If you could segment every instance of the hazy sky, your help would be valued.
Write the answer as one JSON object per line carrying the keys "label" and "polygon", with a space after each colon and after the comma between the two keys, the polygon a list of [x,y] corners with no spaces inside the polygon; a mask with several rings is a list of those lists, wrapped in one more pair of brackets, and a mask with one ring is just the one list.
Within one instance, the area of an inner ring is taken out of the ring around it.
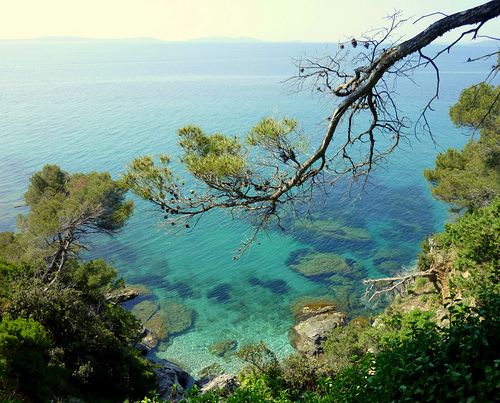
{"label": "hazy sky", "polygon": [[[357,36],[371,29],[387,25],[383,18],[397,10],[403,11],[405,17],[426,15],[438,11],[449,14],[481,4],[486,1],[475,0],[252,0],[0,0],[0,39],[33,38],[44,36],[78,36],[94,38],[154,37],[164,40],[177,41],[209,36],[250,37],[268,41],[286,41],[293,40],[325,42],[336,42],[352,35]],[[409,22],[403,32],[408,35],[422,29],[437,17],[432,17],[414,26]],[[488,34],[500,36],[500,19],[489,24]]]}

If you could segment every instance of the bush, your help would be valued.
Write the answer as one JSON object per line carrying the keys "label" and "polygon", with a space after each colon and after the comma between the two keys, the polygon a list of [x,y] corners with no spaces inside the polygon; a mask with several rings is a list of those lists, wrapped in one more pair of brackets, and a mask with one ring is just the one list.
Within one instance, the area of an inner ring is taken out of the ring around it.
{"label": "bush", "polygon": [[482,294],[480,298],[482,305],[478,308],[472,308],[459,304],[449,309],[451,322],[449,328],[441,328],[429,321],[411,326],[410,331],[398,340],[387,343],[386,348],[375,357],[367,355],[352,367],[344,369],[330,384],[327,392],[341,397],[339,401],[387,402],[396,401],[496,401],[500,392],[500,323],[500,295],[493,293]]}
{"label": "bush", "polygon": [[7,388],[19,388],[28,396],[32,398],[46,398],[50,396],[51,372],[48,367],[50,342],[42,325],[34,320],[21,318],[12,319],[8,314],[0,320],[0,360],[5,367],[7,382]]}

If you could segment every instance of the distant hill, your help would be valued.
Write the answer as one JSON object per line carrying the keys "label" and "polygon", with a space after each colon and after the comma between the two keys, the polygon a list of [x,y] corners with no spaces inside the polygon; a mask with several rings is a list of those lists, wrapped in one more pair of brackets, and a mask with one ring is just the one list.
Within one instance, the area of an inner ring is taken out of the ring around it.
{"label": "distant hill", "polygon": [[115,39],[103,38],[90,38],[71,36],[64,36],[60,37],[54,36],[46,36],[48,37],[43,37],[28,39],[0,39],[0,43],[9,44],[49,44],[94,43],[162,43],[162,40],[150,37],[128,38]]}
{"label": "distant hill", "polygon": [[260,43],[265,42],[258,39],[246,37],[241,37],[235,38],[229,37],[213,36],[205,37],[188,40],[187,42],[206,43]]}

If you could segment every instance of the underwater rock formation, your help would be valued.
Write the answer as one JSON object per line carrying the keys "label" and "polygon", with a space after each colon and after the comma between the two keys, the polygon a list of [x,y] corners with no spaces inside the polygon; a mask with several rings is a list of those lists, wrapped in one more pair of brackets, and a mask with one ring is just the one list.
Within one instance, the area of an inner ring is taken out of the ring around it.
{"label": "underwater rock formation", "polygon": [[156,346],[154,339],[158,341],[168,340],[173,336],[183,332],[190,328],[193,322],[194,310],[178,303],[174,301],[166,301],[161,304],[157,301],[150,300],[146,300],[139,303],[132,308],[132,312],[149,332],[147,336],[149,339],[147,345],[153,348]]}
{"label": "underwater rock formation", "polygon": [[212,299],[210,298],[214,298],[216,299],[218,303],[223,303],[228,302],[231,298],[229,294],[229,293],[232,289],[233,288],[231,284],[227,284],[225,283],[217,286],[213,289],[207,293],[207,298]]}

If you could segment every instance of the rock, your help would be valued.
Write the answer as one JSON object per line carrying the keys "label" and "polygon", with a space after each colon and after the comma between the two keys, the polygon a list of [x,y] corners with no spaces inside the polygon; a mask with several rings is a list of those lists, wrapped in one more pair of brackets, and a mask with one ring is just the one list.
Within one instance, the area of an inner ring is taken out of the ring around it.
{"label": "rock", "polygon": [[175,402],[181,401],[183,397],[183,392],[194,385],[194,379],[185,371],[176,364],[173,363],[166,360],[155,361],[151,359],[149,360],[154,366],[153,372],[156,374],[158,382],[158,387],[156,391],[158,394],[160,399],[164,401]]}
{"label": "rock", "polygon": [[158,340],[155,334],[150,331],[149,329],[145,329],[145,335],[139,344],[139,348],[142,350],[146,349],[148,352],[156,347],[158,343]]}
{"label": "rock", "polygon": [[239,385],[238,378],[233,374],[223,374],[218,376],[208,383],[203,386],[201,390],[201,394],[203,395],[209,392],[215,392],[219,390],[223,396],[227,396],[232,393],[237,389]]}
{"label": "rock", "polygon": [[436,315],[435,319],[438,326],[442,327],[448,327],[450,323],[450,318],[449,314],[450,314],[449,310],[445,308],[436,311]]}
{"label": "rock", "polygon": [[138,290],[130,288],[119,288],[106,292],[105,295],[106,302],[109,302],[113,304],[120,304],[124,302],[129,301],[135,298],[141,294]]}
{"label": "rock", "polygon": [[338,312],[329,312],[313,316],[299,323],[292,328],[296,335],[294,346],[297,351],[308,358],[321,356],[323,352],[322,342],[326,340],[329,333],[335,328],[344,324],[345,318],[345,314]]}
{"label": "rock", "polygon": [[265,288],[269,290],[273,293],[277,295],[283,295],[289,292],[290,288],[287,282],[281,279],[275,279],[267,281],[262,281],[255,277],[251,277],[249,280],[249,284],[252,286],[259,286]]}
{"label": "rock", "polygon": [[213,289],[207,293],[207,298],[212,299],[210,298],[214,298],[216,299],[218,303],[224,303],[230,301],[231,297],[230,297],[229,293],[232,289],[233,288],[231,284],[220,284]]}
{"label": "rock", "polygon": [[222,367],[217,363],[212,363],[212,364],[204,368],[200,371],[199,371],[198,375],[201,379],[196,384],[203,385],[211,381],[216,377],[223,373],[224,371]]}
{"label": "rock", "polygon": [[224,340],[212,344],[208,346],[208,349],[211,354],[222,357],[223,356],[230,351],[235,349],[237,345],[237,341],[235,340]]}
{"label": "rock", "polygon": [[344,257],[333,253],[310,252],[302,256],[297,257],[293,263],[289,264],[289,268],[313,280],[318,280],[320,281],[328,279],[334,280],[334,276],[339,276],[348,279],[357,281],[361,279],[361,273],[356,269],[350,266]]}
{"label": "rock", "polygon": [[345,220],[329,219],[314,219],[303,228],[299,226],[294,227],[294,235],[299,239],[309,243],[313,239],[322,245],[327,245],[329,250],[335,249],[340,250],[346,247],[355,247],[356,249],[366,247],[372,240],[370,233],[366,229],[358,227],[352,227],[348,225]]}
{"label": "rock", "polygon": [[335,305],[327,305],[321,307],[315,308],[308,306],[303,307],[302,310],[302,314],[305,315],[311,316],[318,315],[323,313],[332,312],[336,309]]}
{"label": "rock", "polygon": [[134,306],[131,311],[134,315],[141,323],[145,324],[158,310],[160,305],[157,301],[148,300],[144,300]]}
{"label": "rock", "polygon": [[132,312],[143,324],[148,331],[145,338],[141,343],[150,348],[155,348],[159,341],[167,340],[172,336],[186,330],[192,326],[192,323],[194,311],[190,308],[184,306],[174,301],[166,301],[160,305],[157,301],[146,300],[139,303],[132,308]]}

